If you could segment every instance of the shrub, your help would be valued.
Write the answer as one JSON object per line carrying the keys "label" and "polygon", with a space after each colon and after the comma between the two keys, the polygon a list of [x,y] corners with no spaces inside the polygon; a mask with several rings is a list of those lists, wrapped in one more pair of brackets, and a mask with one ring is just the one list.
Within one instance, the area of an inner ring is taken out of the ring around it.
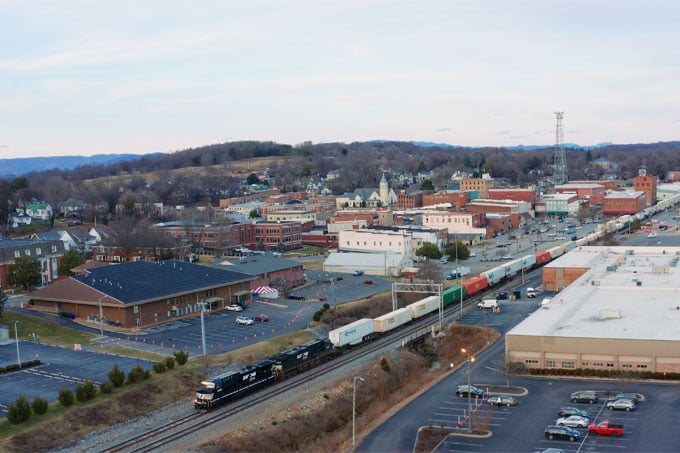
{"label": "shrub", "polygon": [[115,386],[109,381],[101,383],[100,386],[100,391],[105,394],[111,394],[115,388]]}
{"label": "shrub", "polygon": [[137,365],[128,373],[127,380],[129,384],[131,384],[150,378],[151,375],[149,370],[145,370],[139,365]]}
{"label": "shrub", "polygon": [[42,415],[46,413],[49,405],[49,403],[46,399],[39,396],[38,396],[33,399],[33,400],[31,404],[32,409],[34,413],[38,415]]}
{"label": "shrub", "polygon": [[58,399],[61,404],[65,407],[69,407],[73,405],[74,401],[74,396],[72,391],[67,387],[63,387],[59,392],[59,396]]}
{"label": "shrub", "polygon": [[167,369],[169,370],[174,368],[175,366],[175,358],[173,357],[166,357],[164,362]]}
{"label": "shrub", "polygon": [[153,369],[155,373],[159,374],[164,372],[167,370],[166,366],[164,362],[157,362],[153,364]]}
{"label": "shrub", "polygon": [[314,313],[313,317],[313,321],[318,322],[320,321],[323,313],[322,311],[318,311]]}
{"label": "shrub", "polygon": [[174,357],[178,365],[183,365],[188,361],[189,355],[187,352],[182,351],[178,351],[174,353]]}
{"label": "shrub", "polygon": [[20,395],[15,402],[9,405],[7,419],[13,424],[17,424],[22,423],[29,419],[31,415],[31,407],[27,399],[24,395]]}
{"label": "shrub", "polygon": [[87,400],[87,391],[84,384],[77,384],[75,392],[75,396],[78,401],[83,402]]}
{"label": "shrub", "polygon": [[108,374],[109,379],[112,384],[117,388],[121,387],[125,382],[125,373],[122,371],[117,363],[115,363],[113,368]]}

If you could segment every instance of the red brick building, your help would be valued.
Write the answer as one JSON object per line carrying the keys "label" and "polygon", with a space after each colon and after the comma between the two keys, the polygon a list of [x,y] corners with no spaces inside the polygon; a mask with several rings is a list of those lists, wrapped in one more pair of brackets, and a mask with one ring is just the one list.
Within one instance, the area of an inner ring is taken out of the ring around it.
{"label": "red brick building", "polygon": [[522,201],[529,202],[531,207],[535,206],[537,198],[538,198],[536,190],[531,188],[521,188],[511,189],[489,189],[489,199]]}
{"label": "red brick building", "polygon": [[657,176],[648,176],[644,170],[640,170],[640,175],[634,178],[634,190],[637,191],[644,192],[646,201],[646,207],[649,207],[655,204],[657,199]]}
{"label": "red brick building", "polygon": [[397,209],[410,209],[419,208],[423,206],[423,191],[408,192],[405,190],[401,190],[397,197]]}
{"label": "red brick building", "polygon": [[635,214],[645,209],[646,205],[646,197],[644,192],[639,192],[613,192],[605,196],[602,208],[602,213],[605,215],[614,215]]}
{"label": "red brick building", "polygon": [[591,205],[596,204],[602,205],[605,194],[605,188],[602,184],[582,183],[569,183],[555,186],[555,193],[576,193],[579,199],[584,200],[588,200]]}
{"label": "red brick building", "polygon": [[448,192],[428,193],[423,195],[422,200],[422,207],[434,206],[440,204],[450,203],[454,209],[458,210],[466,205],[466,203],[470,201],[470,192],[455,191],[457,192]]}

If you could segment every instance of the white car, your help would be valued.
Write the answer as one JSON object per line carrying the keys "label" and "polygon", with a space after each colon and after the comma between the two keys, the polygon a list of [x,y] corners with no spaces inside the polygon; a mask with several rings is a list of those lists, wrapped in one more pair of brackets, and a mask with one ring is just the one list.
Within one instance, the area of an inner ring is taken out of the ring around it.
{"label": "white car", "polygon": [[657,233],[655,232],[650,232],[647,237],[650,238],[655,238],[657,237]]}
{"label": "white car", "polygon": [[243,309],[240,305],[236,304],[232,304],[225,307],[226,310],[231,311],[239,312],[243,310]]}
{"label": "white car", "polygon": [[237,324],[242,325],[253,325],[254,323],[253,319],[249,318],[251,317],[243,316],[237,316],[236,321]]}
{"label": "white car", "polygon": [[567,417],[563,417],[556,420],[555,424],[559,426],[567,426],[573,428],[586,428],[589,424],[589,418],[577,415],[572,415]]}

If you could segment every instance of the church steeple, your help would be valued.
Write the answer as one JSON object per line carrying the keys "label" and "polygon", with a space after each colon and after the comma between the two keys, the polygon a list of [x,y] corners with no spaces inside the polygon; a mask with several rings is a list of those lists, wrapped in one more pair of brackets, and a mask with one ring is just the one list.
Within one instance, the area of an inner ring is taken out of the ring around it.
{"label": "church steeple", "polygon": [[389,187],[384,173],[383,172],[379,187],[380,195],[380,199],[382,203],[383,206],[387,207],[389,204]]}

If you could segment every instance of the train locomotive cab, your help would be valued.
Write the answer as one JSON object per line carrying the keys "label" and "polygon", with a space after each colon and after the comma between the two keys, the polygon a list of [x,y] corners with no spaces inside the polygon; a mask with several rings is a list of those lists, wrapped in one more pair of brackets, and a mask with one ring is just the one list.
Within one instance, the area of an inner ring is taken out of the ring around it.
{"label": "train locomotive cab", "polygon": [[275,378],[272,360],[263,360],[240,370],[226,373],[218,376],[212,379],[201,382],[201,386],[197,389],[194,401],[194,405],[195,409],[209,410],[230,400],[235,399],[247,393],[274,382]]}

